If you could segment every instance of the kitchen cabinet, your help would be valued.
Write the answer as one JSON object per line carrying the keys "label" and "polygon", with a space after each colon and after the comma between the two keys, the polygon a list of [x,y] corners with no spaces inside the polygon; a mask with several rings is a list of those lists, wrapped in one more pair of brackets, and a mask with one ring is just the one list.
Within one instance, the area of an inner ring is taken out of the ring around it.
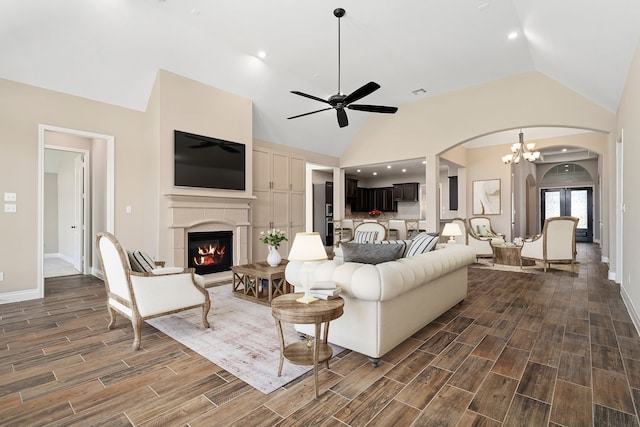
{"label": "kitchen cabinet", "polygon": [[351,178],[345,178],[345,199],[347,199],[347,201],[353,200],[357,197],[358,185],[358,180]]}
{"label": "kitchen cabinet", "polygon": [[413,182],[414,183],[409,183],[393,184],[393,197],[396,202],[401,201],[405,201],[414,202],[418,201],[419,187],[419,183]]}
{"label": "kitchen cabinet", "polygon": [[383,212],[393,212],[397,211],[397,205],[394,200],[393,195],[393,187],[370,188],[358,187],[357,190],[357,196],[354,203],[352,203],[352,211],[359,212],[368,212],[372,210],[377,209]]}

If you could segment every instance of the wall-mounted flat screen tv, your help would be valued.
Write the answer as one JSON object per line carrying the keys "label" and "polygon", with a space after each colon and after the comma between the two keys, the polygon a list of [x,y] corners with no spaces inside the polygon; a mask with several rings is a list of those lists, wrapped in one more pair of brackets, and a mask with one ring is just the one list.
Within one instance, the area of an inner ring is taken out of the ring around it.
{"label": "wall-mounted flat screen tv", "polygon": [[212,137],[203,136],[175,130],[174,135],[174,182],[175,186],[217,189],[240,190],[245,190],[245,180],[246,176],[245,163],[245,145]]}

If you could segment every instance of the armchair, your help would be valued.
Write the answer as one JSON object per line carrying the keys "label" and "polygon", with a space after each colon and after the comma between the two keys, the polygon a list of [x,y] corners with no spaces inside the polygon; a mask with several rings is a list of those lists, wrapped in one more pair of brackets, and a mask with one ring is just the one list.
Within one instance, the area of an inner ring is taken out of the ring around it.
{"label": "armchair", "polygon": [[141,325],[145,320],[185,310],[202,307],[202,320],[205,328],[209,328],[207,317],[210,307],[209,293],[202,287],[197,285],[194,276],[193,269],[181,269],[180,273],[170,268],[164,275],[158,271],[142,273],[132,271],[126,251],[112,234],[103,232],[97,235],[96,244],[104,276],[105,287],[107,292],[107,305],[110,316],[109,329],[114,329],[116,321],[116,311],[131,320],[134,334],[133,350],[139,350],[141,342]]}
{"label": "armchair", "polygon": [[523,242],[521,253],[521,269],[523,259],[543,262],[544,272],[551,263],[556,263],[569,262],[573,265],[576,260],[576,230],[578,222],[578,218],[567,216],[558,216],[560,217],[547,218],[544,223],[542,233],[531,240]]}

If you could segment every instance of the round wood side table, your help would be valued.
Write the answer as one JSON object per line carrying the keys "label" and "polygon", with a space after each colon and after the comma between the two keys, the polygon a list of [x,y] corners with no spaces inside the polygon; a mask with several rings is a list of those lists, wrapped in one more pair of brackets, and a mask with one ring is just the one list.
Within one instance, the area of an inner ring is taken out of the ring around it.
{"label": "round wood side table", "polygon": [[[318,388],[318,364],[325,362],[329,368],[329,360],[332,356],[332,349],[327,342],[329,322],[343,315],[344,300],[340,297],[330,300],[319,300],[309,304],[300,303],[295,300],[299,298],[304,294],[298,293],[296,294],[286,294],[273,299],[271,303],[272,313],[275,320],[280,340],[280,360],[278,372],[278,376],[281,376],[284,358],[295,364],[302,365],[313,365],[316,399],[319,395]],[[281,322],[296,324],[315,324],[315,340],[308,336],[306,341],[293,343],[285,346]],[[324,331],[322,341],[320,335],[324,323]]]}

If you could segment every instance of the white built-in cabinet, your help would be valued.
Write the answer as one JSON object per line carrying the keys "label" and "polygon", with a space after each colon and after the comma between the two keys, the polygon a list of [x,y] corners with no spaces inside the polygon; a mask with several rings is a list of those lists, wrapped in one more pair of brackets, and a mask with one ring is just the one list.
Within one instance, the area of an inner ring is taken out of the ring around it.
{"label": "white built-in cabinet", "polygon": [[267,246],[260,241],[260,232],[274,228],[284,230],[289,240],[282,243],[278,251],[282,258],[286,258],[296,233],[305,230],[305,159],[262,148],[253,148],[253,191],[256,198],[252,204],[252,262],[265,261],[268,251]]}

